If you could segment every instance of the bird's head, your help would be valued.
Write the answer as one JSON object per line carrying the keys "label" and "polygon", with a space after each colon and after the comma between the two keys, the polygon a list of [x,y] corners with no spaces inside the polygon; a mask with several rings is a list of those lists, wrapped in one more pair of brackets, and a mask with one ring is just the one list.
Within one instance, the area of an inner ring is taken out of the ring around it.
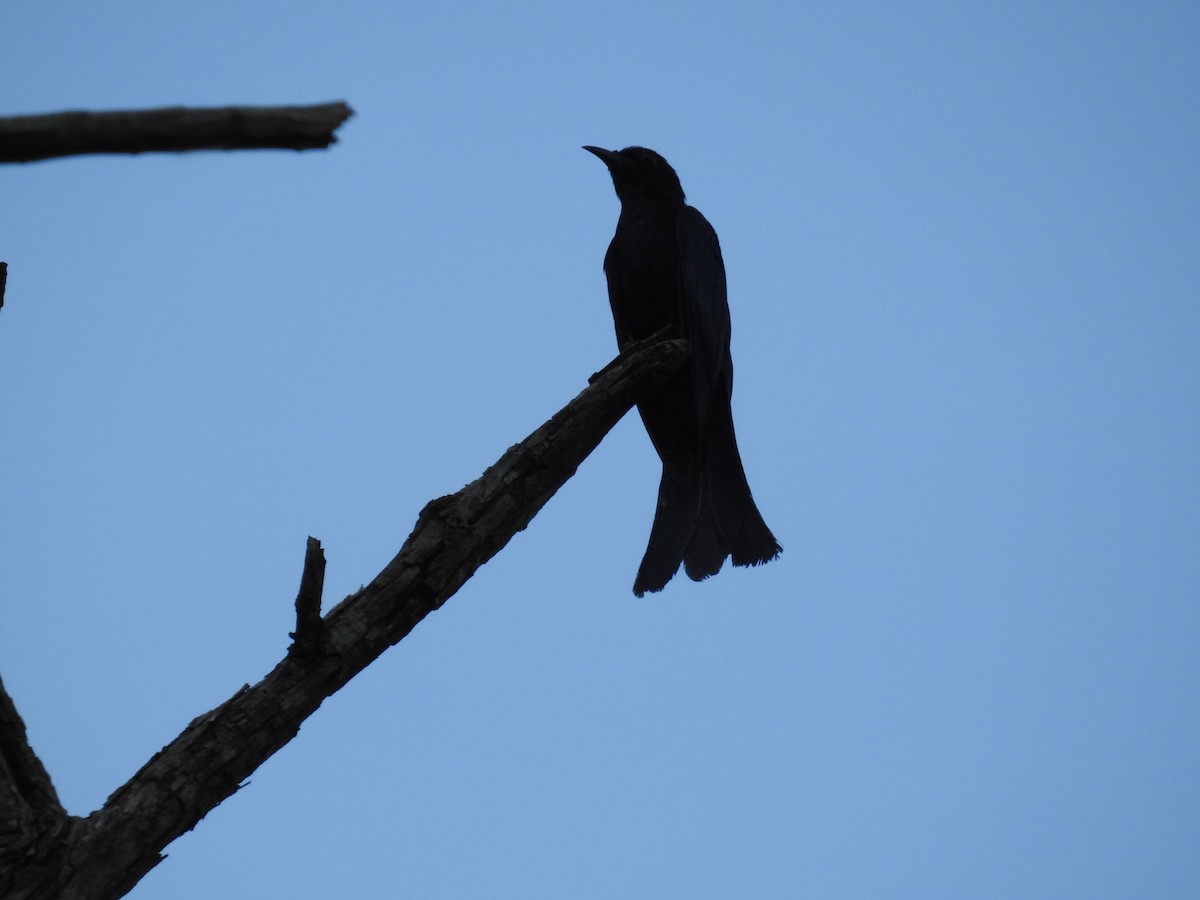
{"label": "bird's head", "polygon": [[635,198],[684,203],[684,193],[678,177],[673,169],[662,156],[650,149],[634,146],[617,151],[607,150],[593,146],[582,147],[600,158],[609,169],[617,195],[622,202]]}

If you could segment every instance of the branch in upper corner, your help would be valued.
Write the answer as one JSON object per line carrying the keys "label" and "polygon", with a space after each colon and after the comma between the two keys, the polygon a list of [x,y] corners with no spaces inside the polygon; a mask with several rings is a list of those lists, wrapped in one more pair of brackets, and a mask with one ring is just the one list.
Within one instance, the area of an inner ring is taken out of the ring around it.
{"label": "branch in upper corner", "polygon": [[179,107],[101,112],[73,111],[40,115],[0,118],[0,162],[25,162],[84,154],[134,154],[146,152],[179,152],[205,150],[284,149],[323,149],[336,141],[334,133],[354,112],[347,104],[340,102],[304,106],[191,108]]}

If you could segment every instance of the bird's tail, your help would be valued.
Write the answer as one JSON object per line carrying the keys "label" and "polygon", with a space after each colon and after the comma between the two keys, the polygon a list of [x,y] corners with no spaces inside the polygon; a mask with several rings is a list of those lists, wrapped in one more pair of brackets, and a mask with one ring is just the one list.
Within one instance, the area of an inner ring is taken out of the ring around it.
{"label": "bird's tail", "polygon": [[722,567],[725,560],[730,554],[730,548],[719,528],[713,506],[709,473],[706,469],[701,474],[701,497],[699,513],[693,534],[687,549],[685,559],[685,570],[688,577],[695,581],[700,581],[718,573]]}
{"label": "bird's tail", "polygon": [[722,418],[712,424],[707,450],[708,481],[716,527],[722,537],[735,566],[755,566],[771,561],[781,553],[781,546],[764,521],[753,499],[738,451],[730,407],[726,406],[713,412]]}
{"label": "bird's tail", "polygon": [[718,573],[729,556],[735,566],[755,566],[774,560],[783,549],[768,527],[754,502],[739,454],[729,406],[715,412],[719,418],[711,423],[704,458],[688,465],[664,464],[655,517],[647,549],[635,580],[634,591],[638,596],[662,590],[684,563],[688,577],[697,582]]}
{"label": "bird's tail", "polygon": [[701,492],[698,474],[694,467],[664,466],[658,494],[657,508],[647,548],[635,579],[634,592],[637,596],[662,590],[675,574],[688,552],[701,508]]}

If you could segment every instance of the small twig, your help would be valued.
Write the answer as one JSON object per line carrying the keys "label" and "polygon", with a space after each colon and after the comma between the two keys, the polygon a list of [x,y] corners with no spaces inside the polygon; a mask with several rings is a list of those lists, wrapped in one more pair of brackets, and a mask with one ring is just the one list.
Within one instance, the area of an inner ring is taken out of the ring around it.
{"label": "small twig", "polygon": [[7,262],[0,262],[0,308],[3,307],[7,273]]}
{"label": "small twig", "polygon": [[302,654],[313,651],[318,646],[322,633],[321,603],[326,562],[319,540],[310,536],[307,540],[305,556],[300,586],[295,603],[297,622],[296,631],[289,635],[294,641],[290,652]]}
{"label": "small twig", "polygon": [[276,149],[323,149],[336,141],[334,133],[354,112],[347,104],[340,102],[304,106],[191,108],[179,107],[101,112],[78,111],[0,118],[0,162],[25,162],[83,154],[127,154],[208,150]]}

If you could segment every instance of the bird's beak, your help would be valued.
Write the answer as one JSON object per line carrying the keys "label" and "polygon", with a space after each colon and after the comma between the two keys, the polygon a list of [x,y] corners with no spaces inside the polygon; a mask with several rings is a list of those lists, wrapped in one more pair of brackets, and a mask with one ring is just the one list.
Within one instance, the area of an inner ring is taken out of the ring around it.
{"label": "bird's beak", "polygon": [[610,167],[618,156],[615,152],[598,147],[585,145],[582,148],[595,155],[603,161],[606,165]]}

